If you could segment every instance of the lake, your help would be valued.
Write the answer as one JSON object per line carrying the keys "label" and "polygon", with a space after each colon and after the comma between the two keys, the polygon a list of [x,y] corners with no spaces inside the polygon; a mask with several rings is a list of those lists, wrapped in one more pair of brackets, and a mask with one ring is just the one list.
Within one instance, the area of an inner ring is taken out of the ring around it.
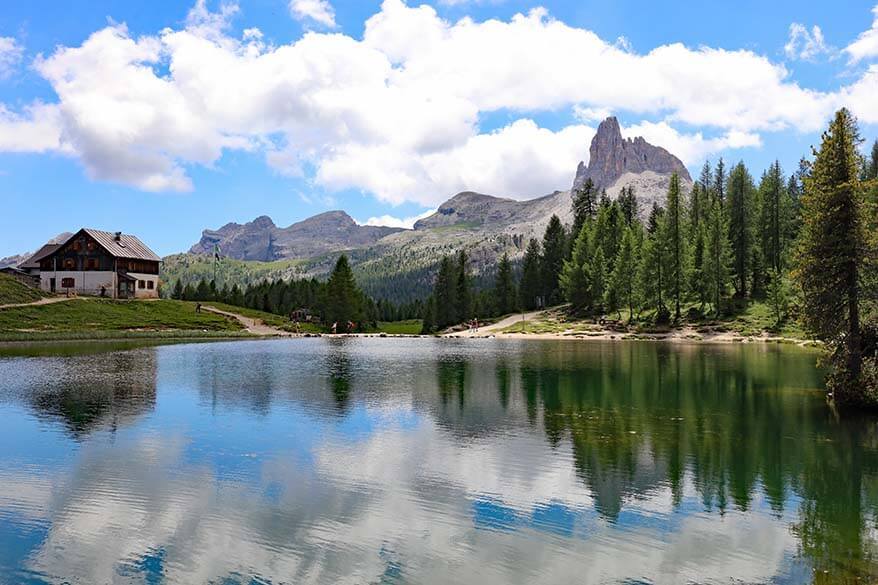
{"label": "lake", "polygon": [[619,342],[321,338],[167,345],[87,346],[79,353],[75,344],[0,351],[0,583],[144,583],[148,584],[383,583],[830,583],[878,576],[878,438],[874,418],[841,416],[826,405],[814,351],[778,345],[709,346]]}

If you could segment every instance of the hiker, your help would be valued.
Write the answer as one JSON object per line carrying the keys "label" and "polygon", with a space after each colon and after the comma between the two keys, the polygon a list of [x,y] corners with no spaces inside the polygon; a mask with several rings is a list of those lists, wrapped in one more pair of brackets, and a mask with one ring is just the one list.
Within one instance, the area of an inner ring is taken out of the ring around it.
{"label": "hiker", "polygon": [[336,334],[337,332],[337,322],[334,322],[332,325],[331,330],[332,334]]}
{"label": "hiker", "polygon": [[201,303],[196,303],[195,312],[197,313],[201,313],[201,307],[202,307]]}
{"label": "hiker", "polygon": [[300,332],[300,328],[299,321],[297,320],[295,320],[294,325],[294,329],[296,334],[299,334]]}
{"label": "hiker", "polygon": [[100,293],[100,297],[103,298],[106,296],[106,288],[105,286],[101,286]]}

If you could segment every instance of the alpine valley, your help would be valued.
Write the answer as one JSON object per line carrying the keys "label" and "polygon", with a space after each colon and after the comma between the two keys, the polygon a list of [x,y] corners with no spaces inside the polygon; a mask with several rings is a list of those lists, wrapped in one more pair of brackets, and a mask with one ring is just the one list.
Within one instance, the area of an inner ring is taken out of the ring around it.
{"label": "alpine valley", "polygon": [[[571,189],[524,201],[466,191],[454,195],[428,217],[418,221],[412,229],[360,225],[344,211],[328,211],[283,228],[264,215],[244,224],[230,223],[216,230],[204,229],[201,238],[188,252],[164,257],[163,280],[170,283],[182,278],[183,284],[216,276],[217,286],[234,282],[245,284],[256,280],[327,275],[341,251],[349,256],[359,283],[369,295],[399,302],[427,296],[438,259],[447,254],[465,250],[469,256],[475,281],[492,279],[498,259],[506,252],[514,263],[520,260],[530,239],[541,237],[551,217],[556,214],[567,226],[573,222]],[[589,148],[589,164],[581,162],[575,172],[573,189],[590,179],[598,190],[605,190],[610,198],[616,198],[623,187],[634,187],[641,215],[647,214],[653,202],[663,203],[672,173],[677,172],[685,190],[691,188],[692,180],[681,160],[663,148],[648,143],[641,137],[623,139],[618,121],[612,116],[601,122]],[[221,250],[221,260],[215,263],[214,250]]]}

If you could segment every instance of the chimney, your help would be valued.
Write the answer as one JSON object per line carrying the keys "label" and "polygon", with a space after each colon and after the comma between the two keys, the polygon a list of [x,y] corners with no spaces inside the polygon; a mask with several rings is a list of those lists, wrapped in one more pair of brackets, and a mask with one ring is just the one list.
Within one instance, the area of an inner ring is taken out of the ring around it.
{"label": "chimney", "polygon": [[121,240],[121,238],[122,232],[118,231],[120,232],[115,232],[114,236],[114,240],[118,242],[122,241]]}

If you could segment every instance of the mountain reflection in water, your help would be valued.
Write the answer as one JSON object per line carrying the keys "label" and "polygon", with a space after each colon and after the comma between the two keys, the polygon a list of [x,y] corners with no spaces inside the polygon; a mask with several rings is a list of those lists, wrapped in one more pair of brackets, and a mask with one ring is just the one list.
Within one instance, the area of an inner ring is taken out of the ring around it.
{"label": "mountain reflection in water", "polygon": [[823,583],[876,578],[875,526],[878,497],[875,420],[837,416],[825,403],[813,352],[778,346],[674,346],[644,343],[542,342],[371,339],[308,339],[165,346],[99,354],[0,358],[0,583],[521,583],[690,582]]}

